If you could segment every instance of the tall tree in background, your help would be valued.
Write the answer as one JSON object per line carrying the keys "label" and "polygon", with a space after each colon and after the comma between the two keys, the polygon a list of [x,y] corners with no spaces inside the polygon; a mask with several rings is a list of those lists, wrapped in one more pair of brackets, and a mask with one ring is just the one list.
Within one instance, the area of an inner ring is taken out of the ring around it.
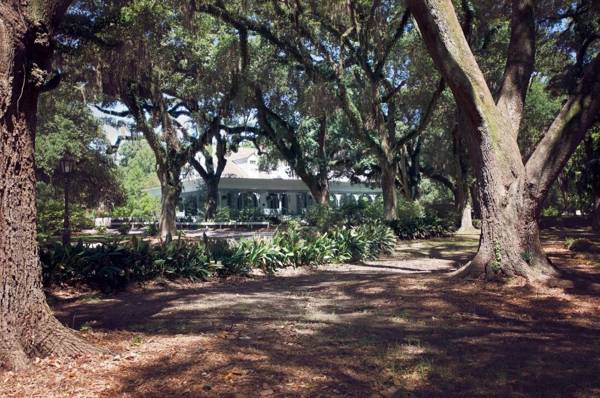
{"label": "tall tree in background", "polygon": [[453,93],[458,105],[464,113],[468,128],[464,129],[472,163],[476,173],[481,195],[482,233],[477,254],[459,273],[470,276],[492,278],[520,276],[530,279],[543,279],[558,273],[549,262],[540,244],[538,220],[544,199],[551,185],[589,129],[598,119],[600,112],[600,56],[586,57],[587,48],[580,49],[583,61],[567,100],[550,127],[526,161],[522,157],[517,144],[517,138],[530,76],[533,70],[536,39],[533,1],[523,0],[512,0],[511,34],[505,71],[496,101],[493,96],[466,40],[450,0],[410,0],[409,5],[433,59]]}
{"label": "tall tree in background", "polygon": [[249,89],[250,103],[255,108],[258,127],[253,130],[256,138],[266,139],[276,156],[270,159],[282,159],[288,164],[292,172],[305,183],[316,203],[328,207],[330,196],[330,180],[334,174],[334,169],[348,159],[351,142],[347,135],[342,122],[343,116],[335,101],[324,92],[328,89],[322,85],[312,83],[305,73],[279,61],[273,50],[257,49],[253,54],[253,74]]}
{"label": "tall tree in background", "polygon": [[[401,51],[400,43],[404,36],[409,15],[397,2],[391,1],[374,2],[370,5],[360,2],[337,3],[296,1],[298,2],[274,2],[256,7],[245,4],[240,6],[236,3],[226,6],[221,2],[198,4],[199,10],[216,16],[231,24],[261,36],[285,54],[283,62],[300,67],[316,85],[329,85],[329,90],[349,120],[350,132],[370,148],[377,159],[384,200],[385,218],[390,221],[396,218],[397,195],[396,184],[400,178],[398,154],[407,155],[405,146],[422,132],[427,124],[443,88],[442,82],[434,83],[430,101],[419,114],[413,127],[403,132],[398,125],[398,110],[400,106],[400,92],[406,83],[403,64],[399,59]],[[410,181],[401,181],[401,186],[408,186]]]}
{"label": "tall tree in background", "polygon": [[71,1],[67,0],[3,0],[0,4],[0,346],[0,365],[10,368],[21,368],[27,365],[28,356],[51,354],[73,354],[92,350],[91,346],[81,340],[71,331],[58,322],[47,305],[41,286],[41,268],[39,263],[36,233],[35,170],[34,153],[38,95],[53,82],[49,78],[53,44],[52,40],[53,34]]}
{"label": "tall tree in background", "polygon": [[[226,162],[225,155],[228,150],[227,126],[243,77],[245,64],[242,60],[243,34],[228,26],[228,30],[219,25],[223,24],[206,15],[188,15],[186,6],[176,2],[149,3],[142,1],[133,1],[122,10],[119,27],[112,29],[113,40],[122,42],[117,46],[105,48],[99,57],[95,54],[84,55],[101,84],[104,103],[99,109],[110,116],[133,120],[132,128],[143,135],[156,157],[157,173],[161,188],[161,209],[159,227],[162,238],[176,233],[176,209],[182,189],[181,173],[186,164],[190,163],[204,180],[208,191],[206,217],[211,217],[216,209],[218,184]],[[216,149],[216,167],[208,147],[214,144]],[[88,75],[87,80],[93,82],[96,77]],[[198,154],[204,155],[202,160],[197,159]]]}

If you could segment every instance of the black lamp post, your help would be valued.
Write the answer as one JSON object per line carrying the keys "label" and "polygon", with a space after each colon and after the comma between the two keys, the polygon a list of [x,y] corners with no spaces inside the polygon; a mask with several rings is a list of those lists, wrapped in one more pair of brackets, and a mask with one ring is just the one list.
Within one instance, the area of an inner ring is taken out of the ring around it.
{"label": "black lamp post", "polygon": [[69,201],[69,185],[70,175],[73,170],[75,161],[73,157],[67,152],[63,157],[60,163],[61,172],[62,172],[65,178],[64,183],[64,219],[62,241],[65,246],[70,244],[71,237],[70,224]]}

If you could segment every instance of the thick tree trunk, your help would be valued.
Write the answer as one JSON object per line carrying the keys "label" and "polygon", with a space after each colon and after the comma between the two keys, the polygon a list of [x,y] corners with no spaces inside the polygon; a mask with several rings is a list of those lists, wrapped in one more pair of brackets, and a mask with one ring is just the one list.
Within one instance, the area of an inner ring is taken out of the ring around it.
{"label": "thick tree trunk", "polygon": [[329,197],[330,195],[328,186],[324,187],[319,187],[311,186],[310,191],[316,203],[320,205],[325,207],[329,206]]}
{"label": "thick tree trunk", "polygon": [[461,235],[475,235],[480,233],[480,230],[476,229],[473,225],[472,218],[472,209],[470,203],[467,202],[463,207],[461,211],[461,218],[459,228],[455,233]]}
{"label": "thick tree trunk", "polygon": [[507,197],[508,203],[484,201],[482,208],[482,224],[479,250],[469,264],[459,270],[458,275],[476,278],[483,276],[488,280],[519,276],[532,280],[542,280],[552,277],[559,276],[557,270],[552,266],[544,252],[540,240],[536,205],[528,204],[523,199],[523,194],[515,192],[514,200]]}
{"label": "thick tree trunk", "polygon": [[478,185],[474,183],[469,188],[473,214],[475,218],[480,220],[481,218],[481,211],[480,198],[478,189]]}
{"label": "thick tree trunk", "polygon": [[532,70],[535,41],[533,2],[529,0],[512,0],[511,43],[499,106],[497,106],[465,38],[450,0],[409,0],[409,6],[435,63],[451,89],[457,103],[464,115],[468,126],[465,130],[471,161],[479,185],[482,225],[479,251],[470,263],[458,273],[477,277],[484,276],[488,279],[519,275],[530,280],[547,278],[558,274],[544,254],[539,238],[538,220],[541,205],[550,187],[587,131],[597,119],[600,109],[600,55],[587,67],[582,80],[563,106],[560,112],[526,163],[524,164],[516,141],[528,81]]}
{"label": "thick tree trunk", "polygon": [[159,224],[160,238],[168,240],[176,236],[177,232],[176,223],[176,216],[177,206],[181,192],[181,183],[178,181],[167,182],[161,183],[161,210]]}
{"label": "thick tree trunk", "polygon": [[594,145],[594,139],[590,133],[584,142],[585,144],[586,161],[587,169],[590,174],[589,176],[591,180],[593,205],[591,219],[592,230],[596,232],[600,232],[600,144],[597,146]]}
{"label": "thick tree trunk", "polygon": [[381,185],[383,197],[384,209],[384,219],[387,221],[392,221],[397,219],[397,193],[395,183],[396,185],[396,174],[393,166],[387,164],[382,162],[381,167]]}
{"label": "thick tree trunk", "polygon": [[464,128],[465,123],[460,112],[456,112],[459,123],[452,129],[453,148],[453,152],[455,163],[455,168],[454,172],[455,176],[455,209],[457,212],[457,223],[459,227],[456,234],[476,234],[480,232],[473,227],[471,212],[472,210],[469,199],[470,196],[468,178],[468,170],[467,155],[460,132],[461,128]]}
{"label": "thick tree trunk", "polygon": [[595,192],[592,216],[592,230],[596,232],[600,232],[600,187],[599,189],[595,189]]}
{"label": "thick tree trunk", "polygon": [[36,220],[34,148],[37,100],[42,82],[38,79],[50,56],[50,45],[48,35],[43,26],[30,24],[17,11],[18,7],[11,8],[4,1],[0,8],[0,367],[16,369],[25,367],[30,356],[52,354],[72,354],[95,351],[92,347],[78,338],[73,331],[66,328],[56,320],[46,302],[43,290],[36,235]]}
{"label": "thick tree trunk", "polygon": [[207,195],[205,207],[205,214],[204,216],[205,220],[213,219],[216,213],[218,202],[219,191],[218,190],[219,182],[220,178],[212,178],[205,181],[207,191]]}

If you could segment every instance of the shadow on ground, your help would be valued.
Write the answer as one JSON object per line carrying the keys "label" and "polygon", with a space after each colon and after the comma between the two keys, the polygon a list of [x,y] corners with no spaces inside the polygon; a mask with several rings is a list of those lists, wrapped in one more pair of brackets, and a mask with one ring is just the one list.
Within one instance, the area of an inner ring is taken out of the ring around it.
{"label": "shadow on ground", "polygon": [[[106,395],[138,397],[254,396],[357,397],[381,396],[392,397],[581,397],[600,396],[600,301],[597,295],[572,288],[570,294],[557,289],[510,288],[449,280],[445,274],[459,265],[447,259],[431,258],[455,249],[457,244],[442,241],[439,246],[408,248],[419,252],[419,258],[408,260],[389,259],[358,266],[327,267],[317,271],[295,270],[282,277],[210,284],[185,288],[158,288],[122,293],[105,300],[63,303],[56,307],[57,314],[65,323],[78,329],[83,324],[102,331],[129,331],[139,335],[143,345],[161,347],[162,339],[171,339],[170,349],[142,349],[141,359],[120,370],[116,384],[107,389]],[[552,257],[566,269],[572,268],[573,259],[557,250]],[[578,277],[597,277],[593,267],[580,267]]]}

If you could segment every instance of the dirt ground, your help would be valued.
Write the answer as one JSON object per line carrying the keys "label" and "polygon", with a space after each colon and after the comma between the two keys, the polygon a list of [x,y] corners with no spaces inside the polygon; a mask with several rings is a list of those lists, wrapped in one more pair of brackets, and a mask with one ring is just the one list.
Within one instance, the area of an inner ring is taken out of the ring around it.
{"label": "dirt ground", "polygon": [[599,244],[600,239],[582,230],[552,230],[545,233],[545,246],[553,261],[571,282],[570,288],[545,288],[513,285],[507,286],[450,280],[446,274],[470,257],[477,243],[473,236],[401,243],[393,257],[362,265],[342,265],[308,269],[287,269],[274,278],[260,277],[193,284],[153,284],[106,297],[93,292],[54,292],[50,299],[57,316],[66,324],[80,331],[83,337],[110,351],[101,356],[70,359],[47,358],[36,361],[25,373],[0,373],[0,396],[5,397],[587,397],[600,396],[600,254],[574,254],[563,248],[564,236],[590,236]]}

